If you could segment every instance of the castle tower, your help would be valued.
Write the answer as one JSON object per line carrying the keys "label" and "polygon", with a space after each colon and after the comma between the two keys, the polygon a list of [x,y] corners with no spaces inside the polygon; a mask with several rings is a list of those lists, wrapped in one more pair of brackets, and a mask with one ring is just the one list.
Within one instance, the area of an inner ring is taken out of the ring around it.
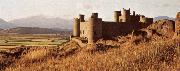
{"label": "castle tower", "polygon": [[85,22],[84,15],[80,14],[79,17],[80,22]]}
{"label": "castle tower", "polygon": [[98,18],[98,13],[92,13],[92,16],[89,18],[89,22],[87,30],[88,30],[88,44],[95,44],[93,43],[97,40],[95,39],[98,39],[102,37],[102,19]]}
{"label": "castle tower", "polygon": [[89,18],[89,24],[87,30],[88,28],[88,44],[93,44],[94,42],[94,27],[96,20],[95,18]]}
{"label": "castle tower", "polygon": [[74,18],[73,31],[73,36],[76,37],[80,37],[80,20],[78,18]]}
{"label": "castle tower", "polygon": [[144,15],[140,15],[140,21],[138,22],[146,23],[146,17]]}
{"label": "castle tower", "polygon": [[175,26],[175,32],[178,34],[180,34],[180,12],[178,12],[176,17]]}
{"label": "castle tower", "polygon": [[123,17],[122,22],[128,22],[128,18],[130,18],[130,10],[131,9],[127,10],[123,8],[123,12],[122,19]]}
{"label": "castle tower", "polygon": [[136,15],[134,10],[133,12],[133,16],[135,16]]}
{"label": "castle tower", "polygon": [[98,16],[98,13],[92,13],[91,18],[96,18],[97,20]]}
{"label": "castle tower", "polygon": [[114,11],[114,20],[115,22],[119,22],[119,16],[121,16],[121,11]]}

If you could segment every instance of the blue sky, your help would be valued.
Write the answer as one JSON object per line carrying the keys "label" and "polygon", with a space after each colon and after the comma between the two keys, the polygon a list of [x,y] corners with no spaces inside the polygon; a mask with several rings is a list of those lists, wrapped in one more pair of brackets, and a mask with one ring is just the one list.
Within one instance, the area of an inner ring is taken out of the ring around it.
{"label": "blue sky", "polygon": [[140,14],[142,14],[149,17],[162,16],[166,16],[175,17],[176,14],[179,10],[180,12],[180,0],[0,0],[0,18],[7,20],[11,20],[15,19],[22,18],[30,16],[43,15],[51,17],[58,17],[66,19],[71,19],[81,13],[86,15],[86,19],[92,12],[98,12],[101,18],[102,16],[103,20],[112,20],[113,16],[113,11],[118,10],[122,10],[122,8],[130,8]]}

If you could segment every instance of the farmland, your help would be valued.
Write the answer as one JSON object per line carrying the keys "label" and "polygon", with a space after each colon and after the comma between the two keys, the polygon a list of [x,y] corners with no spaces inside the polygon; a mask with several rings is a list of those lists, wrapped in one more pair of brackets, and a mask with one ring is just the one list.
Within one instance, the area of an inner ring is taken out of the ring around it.
{"label": "farmland", "polygon": [[62,43],[67,41],[67,39],[63,38],[60,37],[62,36],[55,34],[2,34],[4,35],[0,35],[0,50],[3,51],[9,49],[18,47],[23,46],[57,46],[61,44]]}

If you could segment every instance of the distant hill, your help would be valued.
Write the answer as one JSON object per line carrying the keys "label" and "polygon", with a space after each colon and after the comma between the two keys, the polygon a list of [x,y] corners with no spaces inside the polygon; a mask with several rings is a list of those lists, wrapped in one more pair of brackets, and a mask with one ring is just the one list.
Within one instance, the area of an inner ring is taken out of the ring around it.
{"label": "distant hill", "polygon": [[175,21],[175,18],[170,17],[166,16],[157,16],[159,17],[155,17],[154,20],[154,21],[163,20],[161,19],[166,19]]}
{"label": "distant hill", "polygon": [[55,28],[50,28],[50,29],[58,31],[60,30],[63,31],[72,31],[72,29],[67,29]]}
{"label": "distant hill", "polygon": [[4,30],[0,28],[0,31]]}
{"label": "distant hill", "polygon": [[60,33],[64,33],[67,31],[65,30],[56,30],[45,28],[31,27],[19,27],[15,28],[7,29],[0,31],[6,33],[11,33],[24,34],[53,34]]}
{"label": "distant hill", "polygon": [[36,16],[33,16],[25,18],[18,19],[10,21],[8,21],[19,27],[33,27],[48,28],[54,28],[67,29],[71,29],[72,27],[72,20],[67,20],[63,19],[56,17],[58,18],[50,18],[45,16],[40,15]]}
{"label": "distant hill", "polygon": [[2,19],[0,19],[0,28],[2,29],[6,29],[15,27],[15,25],[6,21]]}

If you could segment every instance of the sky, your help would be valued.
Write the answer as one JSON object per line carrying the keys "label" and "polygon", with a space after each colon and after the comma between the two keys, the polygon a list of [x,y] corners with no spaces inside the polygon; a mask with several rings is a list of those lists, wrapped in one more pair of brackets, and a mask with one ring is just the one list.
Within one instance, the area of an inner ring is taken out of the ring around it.
{"label": "sky", "polygon": [[23,18],[31,16],[42,15],[50,17],[59,17],[65,19],[73,19],[74,17],[78,17],[79,14],[84,14],[87,19],[91,14],[91,13],[95,12],[99,13],[99,16],[105,20],[112,20],[113,18],[113,11],[120,10],[122,10],[122,8],[127,8],[125,9],[131,8],[131,10],[136,11],[136,13],[144,15],[148,17],[164,16],[175,17],[177,12],[179,12],[180,10],[180,0],[0,0],[0,18],[1,18],[8,21],[15,19]]}

